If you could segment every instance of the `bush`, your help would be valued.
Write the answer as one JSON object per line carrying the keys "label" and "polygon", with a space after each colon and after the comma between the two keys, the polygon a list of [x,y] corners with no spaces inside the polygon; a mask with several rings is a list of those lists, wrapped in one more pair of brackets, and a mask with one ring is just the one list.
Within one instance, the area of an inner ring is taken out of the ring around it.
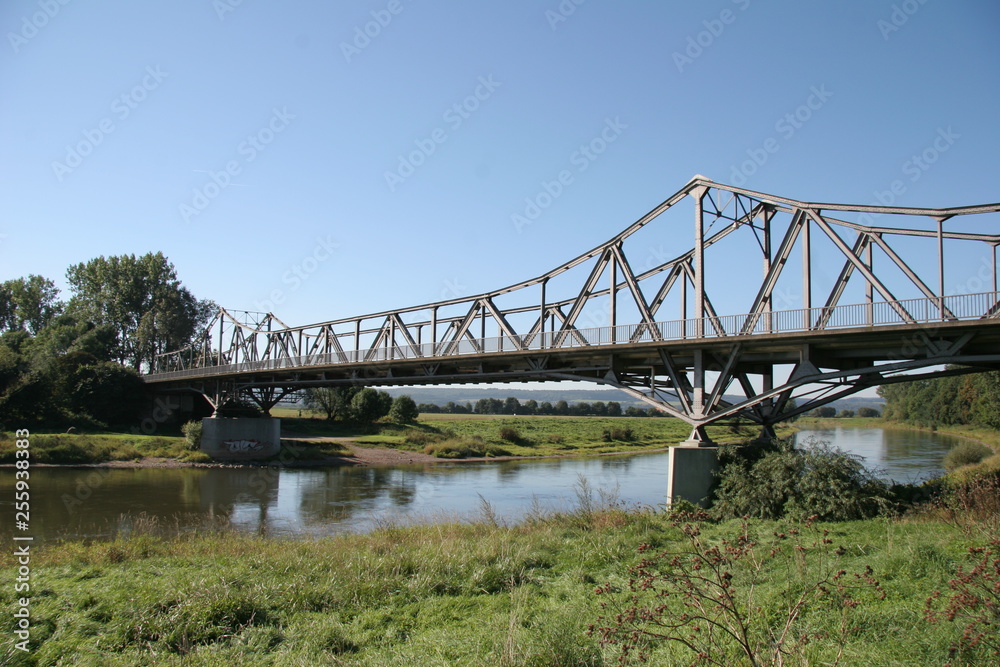
{"label": "bush", "polygon": [[400,423],[407,423],[416,421],[419,413],[417,406],[413,399],[407,395],[401,395],[394,399],[388,415],[392,421]]}
{"label": "bush", "polygon": [[951,471],[963,466],[978,463],[994,453],[991,448],[981,443],[970,441],[963,441],[951,449],[944,458],[943,465],[947,471]]}
{"label": "bush", "polygon": [[487,444],[479,440],[469,439],[450,439],[444,441],[426,445],[423,452],[440,458],[459,458],[505,456],[511,453],[498,446]]}
{"label": "bush", "polygon": [[635,439],[635,435],[632,429],[627,427],[623,428],[617,428],[604,429],[602,433],[602,440],[605,442],[619,441],[630,442]]}
{"label": "bush", "polygon": [[522,439],[520,433],[515,429],[511,427],[502,427],[499,432],[499,437],[503,440],[513,443],[519,443]]}
{"label": "bush", "polygon": [[790,442],[778,441],[770,445],[750,445],[731,452],[724,450],[720,458],[722,468],[712,514],[720,518],[748,516],[763,519],[775,519],[785,516],[802,519],[809,517],[830,521],[856,520],[876,516],[888,503],[890,496],[889,485],[865,469],[859,458],[821,442],[811,442],[797,450]]}
{"label": "bush", "polygon": [[201,420],[193,420],[185,423],[181,429],[186,439],[190,449],[195,450],[199,450],[200,448],[202,433],[202,424]]}

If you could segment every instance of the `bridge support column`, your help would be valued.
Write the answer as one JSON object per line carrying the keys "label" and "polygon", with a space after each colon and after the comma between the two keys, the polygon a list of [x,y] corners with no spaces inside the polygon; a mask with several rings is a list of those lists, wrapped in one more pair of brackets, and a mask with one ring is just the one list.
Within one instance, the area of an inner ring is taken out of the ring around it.
{"label": "bridge support column", "polygon": [[200,449],[216,460],[231,461],[245,461],[266,459],[277,455],[280,449],[280,419],[266,418],[232,418],[210,417],[202,420],[202,435]]}
{"label": "bridge support column", "polygon": [[710,447],[686,444],[670,447],[668,460],[667,507],[677,501],[684,500],[705,508],[710,506],[710,494],[716,482],[715,474],[718,469],[718,447]]}

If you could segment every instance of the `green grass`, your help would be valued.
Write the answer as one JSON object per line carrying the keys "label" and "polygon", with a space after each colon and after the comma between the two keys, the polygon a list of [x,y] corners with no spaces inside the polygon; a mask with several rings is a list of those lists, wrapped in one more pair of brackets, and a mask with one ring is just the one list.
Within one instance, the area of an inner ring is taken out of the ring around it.
{"label": "green grass", "polygon": [[[159,457],[195,462],[205,460],[206,456],[196,451],[191,451],[183,437],[157,436],[122,434],[40,434],[32,433],[30,437],[31,462],[36,463],[63,464],[84,464],[138,460],[144,457]],[[4,432],[0,434],[0,463],[11,464],[16,460],[14,433]]]}
{"label": "green grass", "polygon": [[[661,449],[678,444],[689,437],[690,428],[685,422],[673,418],[585,417],[421,414],[416,424],[379,423],[371,427],[355,426],[308,417],[283,420],[282,430],[316,436],[343,437],[359,444],[431,453],[446,458],[507,455],[528,457],[639,452]],[[756,436],[756,428],[746,427],[736,433],[725,426],[711,426],[708,430],[711,437],[720,442],[737,442]],[[519,437],[512,439],[501,437],[504,429],[513,429]],[[781,428],[778,433],[785,435],[791,432],[791,428]],[[629,430],[632,437],[621,437],[621,432]],[[604,436],[605,430],[613,437],[610,441]]]}
{"label": "green grass", "polygon": [[[137,534],[128,539],[90,544],[80,541],[32,546],[32,654],[14,653],[9,638],[0,649],[0,663],[15,665],[359,665],[615,665],[618,651],[584,632],[602,612],[595,587],[609,581],[621,601],[642,542],[656,550],[679,548],[682,535],[665,514],[583,502],[576,512],[533,516],[520,525],[506,526],[483,507],[483,522],[384,528],[367,535],[288,541],[224,531],[171,537]],[[861,592],[859,608],[850,609],[842,664],[941,665],[947,660],[947,646],[961,631],[954,622],[931,625],[923,620],[924,600],[935,590],[944,590],[973,542],[949,526],[931,521],[877,520],[824,525],[834,543],[846,551],[837,566],[853,572],[870,566],[886,592],[885,600]],[[807,569],[790,554],[767,562],[767,574],[752,595],[762,606],[762,622],[780,621],[786,593]],[[843,615],[820,604],[805,613],[799,629],[838,636]],[[650,664],[688,664],[694,656],[678,645],[654,645]],[[0,620],[6,637],[13,637],[14,587],[0,586]],[[805,647],[809,664],[832,664],[836,647],[823,639]],[[739,531],[739,522],[702,525],[705,539],[714,543]],[[17,565],[10,549],[0,552],[0,578],[13,582]],[[762,539],[793,526],[762,521],[751,526]],[[740,586],[746,573],[737,570],[734,581]]]}

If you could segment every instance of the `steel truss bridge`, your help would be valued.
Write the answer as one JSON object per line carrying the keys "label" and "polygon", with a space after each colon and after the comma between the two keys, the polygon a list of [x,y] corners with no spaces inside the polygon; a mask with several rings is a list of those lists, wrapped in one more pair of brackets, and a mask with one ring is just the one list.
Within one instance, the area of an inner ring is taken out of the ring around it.
{"label": "steel truss bridge", "polygon": [[[837,399],[876,385],[1000,368],[1000,305],[997,288],[997,247],[1000,243],[1000,204],[931,209],[810,203],[729,186],[696,176],[675,194],[608,241],[538,277],[491,292],[298,327],[289,327],[272,314],[220,310],[194,345],[160,355],[144,380],[160,391],[200,391],[217,409],[229,401],[250,397],[266,411],[290,393],[309,387],[348,385],[407,385],[583,380],[614,387],[692,425],[691,440],[707,442],[705,425],[741,418],[758,424],[766,437],[774,424]],[[720,313],[715,303],[724,303],[736,315]]]}

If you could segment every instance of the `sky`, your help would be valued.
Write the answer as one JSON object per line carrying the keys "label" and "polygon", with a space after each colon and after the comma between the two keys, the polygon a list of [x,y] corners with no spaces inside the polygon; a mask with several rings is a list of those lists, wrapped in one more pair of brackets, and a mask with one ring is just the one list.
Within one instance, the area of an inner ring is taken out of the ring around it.
{"label": "sky", "polygon": [[[996,202],[1000,131],[1000,5],[988,0],[711,1],[694,3],[587,0],[512,2],[182,0],[177,2],[7,0],[0,8],[0,128],[0,281],[36,273],[52,279],[69,299],[66,268],[95,257],[163,251],[193,294],[234,310],[272,311],[289,325],[302,325],[485,292],[537,276],[609,239],[700,174],[721,182],[807,201],[875,204],[895,180],[907,183],[895,205],[938,207]],[[573,177],[528,226],[515,219],[562,170]],[[913,159],[937,144],[933,162],[915,169]],[[601,153],[582,151],[600,137]],[[691,247],[686,231],[677,250]]]}

